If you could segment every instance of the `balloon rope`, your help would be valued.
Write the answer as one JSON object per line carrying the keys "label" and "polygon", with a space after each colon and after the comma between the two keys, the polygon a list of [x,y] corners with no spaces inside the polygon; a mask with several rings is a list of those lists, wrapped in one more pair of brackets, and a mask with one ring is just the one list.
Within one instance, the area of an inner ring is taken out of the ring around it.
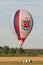
{"label": "balloon rope", "polygon": [[20,48],[22,48],[23,44],[22,45],[21,43]]}

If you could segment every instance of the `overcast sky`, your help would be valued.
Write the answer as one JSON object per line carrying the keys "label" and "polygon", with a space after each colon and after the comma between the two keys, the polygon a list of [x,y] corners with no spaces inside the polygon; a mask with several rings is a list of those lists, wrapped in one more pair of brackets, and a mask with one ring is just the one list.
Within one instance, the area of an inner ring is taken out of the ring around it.
{"label": "overcast sky", "polygon": [[10,47],[15,47],[13,48],[18,47],[19,48],[21,43],[23,42],[19,41],[18,41],[14,34],[12,32],[10,28],[10,18],[13,13],[14,11],[14,13],[19,9],[23,9],[28,10],[31,14],[33,18],[33,22],[34,22],[33,28],[30,34],[25,41],[23,45],[23,48],[43,48],[43,0],[0,0],[0,46],[5,46],[6,45]]}

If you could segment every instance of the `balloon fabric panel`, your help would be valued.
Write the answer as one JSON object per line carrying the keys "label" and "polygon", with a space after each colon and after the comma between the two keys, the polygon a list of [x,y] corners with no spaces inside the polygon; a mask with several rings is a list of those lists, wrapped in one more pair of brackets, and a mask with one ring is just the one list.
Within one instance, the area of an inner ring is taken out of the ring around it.
{"label": "balloon fabric panel", "polygon": [[14,27],[16,32],[18,36],[19,37],[20,37],[20,33],[19,24],[19,20],[20,10],[18,10],[15,15],[14,18]]}

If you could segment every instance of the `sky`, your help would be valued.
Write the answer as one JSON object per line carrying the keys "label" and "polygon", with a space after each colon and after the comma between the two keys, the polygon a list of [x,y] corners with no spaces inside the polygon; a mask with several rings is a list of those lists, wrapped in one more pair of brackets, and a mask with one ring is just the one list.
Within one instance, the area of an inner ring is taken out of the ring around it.
{"label": "sky", "polygon": [[33,28],[31,32],[27,38],[26,39],[23,45],[23,48],[36,48],[34,49],[38,48],[36,49],[43,48],[43,0],[0,0],[0,46],[7,46],[16,48],[17,46],[19,48],[22,42],[17,40],[17,39],[13,33],[12,32],[10,26],[10,21],[11,15],[17,11],[19,9],[24,9],[30,12],[33,18]]}

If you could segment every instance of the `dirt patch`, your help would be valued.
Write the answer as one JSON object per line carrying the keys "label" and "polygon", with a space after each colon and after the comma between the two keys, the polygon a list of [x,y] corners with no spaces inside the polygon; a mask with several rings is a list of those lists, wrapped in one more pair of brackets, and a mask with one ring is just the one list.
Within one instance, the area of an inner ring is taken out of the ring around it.
{"label": "dirt patch", "polygon": [[13,61],[21,61],[27,59],[27,60],[38,61],[43,61],[43,57],[0,57],[0,62],[4,62]]}

